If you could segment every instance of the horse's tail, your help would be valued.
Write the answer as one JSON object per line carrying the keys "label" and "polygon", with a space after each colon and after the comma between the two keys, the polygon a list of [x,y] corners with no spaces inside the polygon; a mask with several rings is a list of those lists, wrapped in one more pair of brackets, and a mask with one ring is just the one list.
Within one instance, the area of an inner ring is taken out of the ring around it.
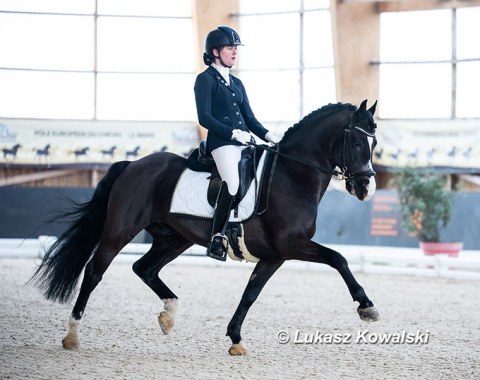
{"label": "horse's tail", "polygon": [[122,161],[113,164],[99,183],[90,201],[78,205],[74,211],[63,213],[62,217],[70,216],[74,218],[71,225],[46,252],[41,264],[31,279],[42,292],[47,299],[64,303],[70,301],[81,273],[89,260],[94,254],[99,243],[105,222],[109,198],[113,183],[130,163],[130,161]]}

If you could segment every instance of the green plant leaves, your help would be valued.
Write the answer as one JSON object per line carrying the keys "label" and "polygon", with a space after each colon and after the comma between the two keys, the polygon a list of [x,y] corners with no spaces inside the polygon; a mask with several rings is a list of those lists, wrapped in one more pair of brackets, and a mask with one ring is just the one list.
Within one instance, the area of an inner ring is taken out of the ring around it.
{"label": "green plant leaves", "polygon": [[398,172],[395,177],[394,182],[398,189],[400,201],[403,224],[406,229],[417,237],[420,241],[429,242],[438,242],[440,239],[440,231],[450,222],[453,197],[453,192],[445,189],[446,183],[446,176],[416,168],[406,167]]}

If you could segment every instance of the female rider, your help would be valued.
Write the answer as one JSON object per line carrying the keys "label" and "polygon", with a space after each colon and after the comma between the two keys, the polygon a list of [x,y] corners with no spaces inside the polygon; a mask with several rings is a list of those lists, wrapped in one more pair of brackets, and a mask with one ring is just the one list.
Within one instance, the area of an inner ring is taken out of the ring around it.
{"label": "female rider", "polygon": [[226,247],[228,240],[224,234],[228,221],[233,201],[239,187],[239,180],[238,163],[241,157],[241,152],[249,142],[254,141],[250,131],[264,140],[274,143],[278,143],[278,139],[274,135],[261,125],[252,112],[243,84],[238,78],[230,74],[230,70],[235,63],[237,55],[237,46],[242,44],[239,36],[232,28],[221,26],[208,34],[205,43],[204,63],[209,67],[197,76],[194,88],[199,124],[208,130],[207,141],[207,150],[213,157],[222,181],[222,186],[219,193],[214,214],[211,239],[207,247],[207,256],[224,261],[226,260]]}

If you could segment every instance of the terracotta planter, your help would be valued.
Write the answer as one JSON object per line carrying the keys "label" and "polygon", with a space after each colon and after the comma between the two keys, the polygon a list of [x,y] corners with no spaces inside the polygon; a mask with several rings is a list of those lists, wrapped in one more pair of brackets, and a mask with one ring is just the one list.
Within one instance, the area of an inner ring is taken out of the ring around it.
{"label": "terracotta planter", "polygon": [[438,254],[447,254],[451,257],[458,257],[459,253],[463,248],[463,242],[420,242],[420,247],[423,251],[425,255],[430,256]]}

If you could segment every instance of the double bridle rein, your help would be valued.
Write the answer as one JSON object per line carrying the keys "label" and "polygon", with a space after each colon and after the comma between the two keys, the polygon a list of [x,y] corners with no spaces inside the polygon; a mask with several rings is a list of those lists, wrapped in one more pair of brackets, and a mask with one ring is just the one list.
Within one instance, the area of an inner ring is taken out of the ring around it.
{"label": "double bridle rein", "polygon": [[321,167],[308,161],[285,154],[280,152],[278,144],[274,145],[275,149],[265,145],[249,144],[257,147],[263,150],[266,150],[278,156],[283,157],[289,160],[314,169],[327,174],[330,174],[337,177],[341,180],[352,180],[358,177],[365,176],[370,177],[375,176],[376,172],[370,169],[370,170],[348,173],[347,159],[350,158],[349,144],[351,136],[351,130],[355,129],[370,137],[375,137],[375,133],[371,133],[361,128],[350,123],[344,130],[342,154],[342,165],[339,170],[328,170]]}

